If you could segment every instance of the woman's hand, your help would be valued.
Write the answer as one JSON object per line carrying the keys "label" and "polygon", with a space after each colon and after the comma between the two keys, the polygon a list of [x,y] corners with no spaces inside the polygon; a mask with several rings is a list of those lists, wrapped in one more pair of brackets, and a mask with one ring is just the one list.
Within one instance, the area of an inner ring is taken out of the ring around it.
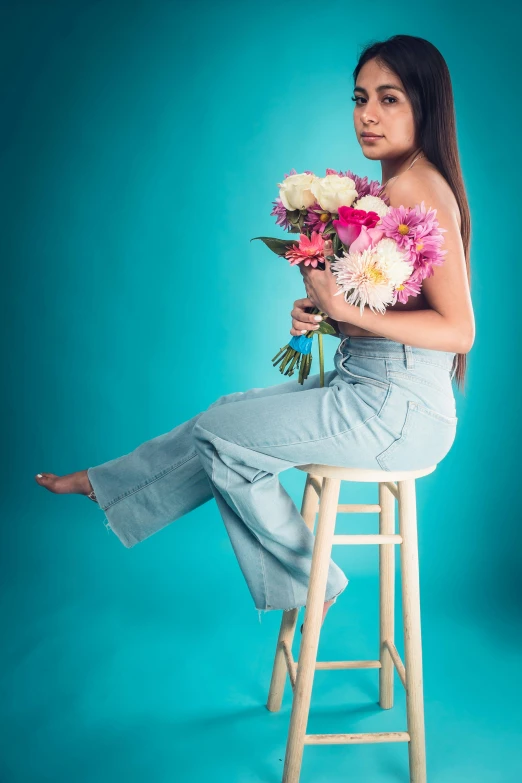
{"label": "woman's hand", "polygon": [[310,266],[298,265],[303,277],[307,296],[311,303],[320,310],[337,321],[336,308],[337,303],[342,296],[334,298],[334,296],[340,289],[337,283],[337,279],[330,269],[330,263],[326,258],[324,271]]}
{"label": "woman's hand", "polygon": [[303,298],[301,299],[295,300],[293,308],[291,312],[292,320],[292,327],[289,332],[293,335],[299,336],[312,329],[316,330],[323,317],[311,314],[305,311],[305,308],[314,306],[314,303],[308,298]]}

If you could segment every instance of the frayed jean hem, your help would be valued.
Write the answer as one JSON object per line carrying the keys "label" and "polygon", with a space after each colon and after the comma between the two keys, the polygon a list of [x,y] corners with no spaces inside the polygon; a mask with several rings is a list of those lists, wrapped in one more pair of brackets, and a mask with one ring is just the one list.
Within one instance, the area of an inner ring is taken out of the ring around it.
{"label": "frayed jean hem", "polygon": [[[255,607],[258,614],[259,624],[262,620],[262,615],[264,612],[275,611],[290,611],[297,608],[299,615],[299,610],[307,604],[302,604],[294,607],[285,608],[275,607],[269,606],[262,609],[258,607]],[[333,596],[329,598],[325,598],[325,602],[330,601],[336,601],[339,595],[345,590],[349,583],[349,579],[347,579],[345,585]]]}

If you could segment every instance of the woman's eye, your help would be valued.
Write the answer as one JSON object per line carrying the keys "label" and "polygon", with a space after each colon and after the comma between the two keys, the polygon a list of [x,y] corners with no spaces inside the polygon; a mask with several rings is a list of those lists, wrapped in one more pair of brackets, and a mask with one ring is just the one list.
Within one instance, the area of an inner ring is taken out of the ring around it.
{"label": "woman's eye", "polygon": [[[394,102],[397,102],[397,99],[392,96],[387,96],[382,100],[388,100],[388,99]],[[365,100],[361,97],[363,96],[355,96],[357,97],[352,97],[352,101],[356,102],[359,100]],[[356,105],[362,105],[360,104],[356,103],[358,104]]]}

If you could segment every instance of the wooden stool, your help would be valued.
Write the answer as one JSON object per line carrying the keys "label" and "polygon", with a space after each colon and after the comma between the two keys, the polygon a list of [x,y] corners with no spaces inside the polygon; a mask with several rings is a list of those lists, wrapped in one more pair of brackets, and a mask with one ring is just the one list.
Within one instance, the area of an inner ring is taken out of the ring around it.
{"label": "wooden stool", "polygon": [[[308,527],[313,531],[316,513],[319,512],[313,552],[302,639],[297,662],[293,659],[292,646],[298,613],[298,608],[283,612],[267,704],[267,708],[273,712],[280,710],[287,673],[293,690],[293,699],[282,782],[298,783],[305,744],[343,744],[389,742],[408,742],[410,783],[426,783],[426,762],[423,693],[421,630],[415,479],[432,473],[436,466],[419,470],[389,471],[344,468],[318,464],[296,466],[308,474],[304,491],[301,513]],[[380,643],[379,660],[316,661],[332,544],[379,544],[380,614]],[[407,731],[349,734],[306,734],[315,669],[342,669],[379,668],[379,704],[384,710],[393,707],[394,666],[406,690]],[[362,513],[379,513],[379,534],[361,535],[334,535],[337,513]],[[394,585],[396,544],[400,544],[400,554],[405,664],[401,659],[394,643]],[[338,504],[341,481],[378,483],[378,504]],[[398,501],[399,534],[395,534],[395,497]]]}

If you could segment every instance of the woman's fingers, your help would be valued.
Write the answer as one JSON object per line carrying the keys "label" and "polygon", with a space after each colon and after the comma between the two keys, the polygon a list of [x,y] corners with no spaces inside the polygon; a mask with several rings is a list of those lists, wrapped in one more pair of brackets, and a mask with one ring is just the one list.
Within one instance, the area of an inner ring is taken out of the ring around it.
{"label": "woman's fingers", "polygon": [[[314,306],[310,299],[306,299],[302,300],[296,300],[290,315],[306,320],[314,320],[313,314],[307,312],[307,308],[315,307]],[[311,304],[305,304],[309,302]]]}
{"label": "woman's fingers", "polygon": [[311,330],[317,330],[323,317],[305,312],[304,307],[308,307],[312,304],[309,299],[296,300],[296,301],[291,312],[292,320],[292,327],[289,332],[293,335],[299,335]]}
{"label": "woman's fingers", "polygon": [[298,307],[302,308],[309,307],[313,306],[313,302],[308,298],[303,298],[301,299],[296,299],[294,303],[294,307],[298,306]]}
{"label": "woman's fingers", "polygon": [[324,320],[319,316],[306,312],[305,308],[315,307],[313,303],[308,297],[295,300],[293,308],[291,312],[292,320],[292,326],[289,332],[293,335],[301,335],[311,330],[316,331],[319,327],[320,321]]}
{"label": "woman's fingers", "polygon": [[310,331],[315,332],[319,329],[319,323],[314,326],[304,324],[300,324],[297,320],[297,329],[292,321],[292,327],[290,330],[290,334],[294,334],[298,335],[305,334]]}
{"label": "woman's fingers", "polygon": [[292,318],[304,323],[305,326],[309,326],[311,324],[316,324],[317,322],[323,320],[321,316],[317,314],[308,313],[300,307],[296,307],[295,305],[290,314]]}

